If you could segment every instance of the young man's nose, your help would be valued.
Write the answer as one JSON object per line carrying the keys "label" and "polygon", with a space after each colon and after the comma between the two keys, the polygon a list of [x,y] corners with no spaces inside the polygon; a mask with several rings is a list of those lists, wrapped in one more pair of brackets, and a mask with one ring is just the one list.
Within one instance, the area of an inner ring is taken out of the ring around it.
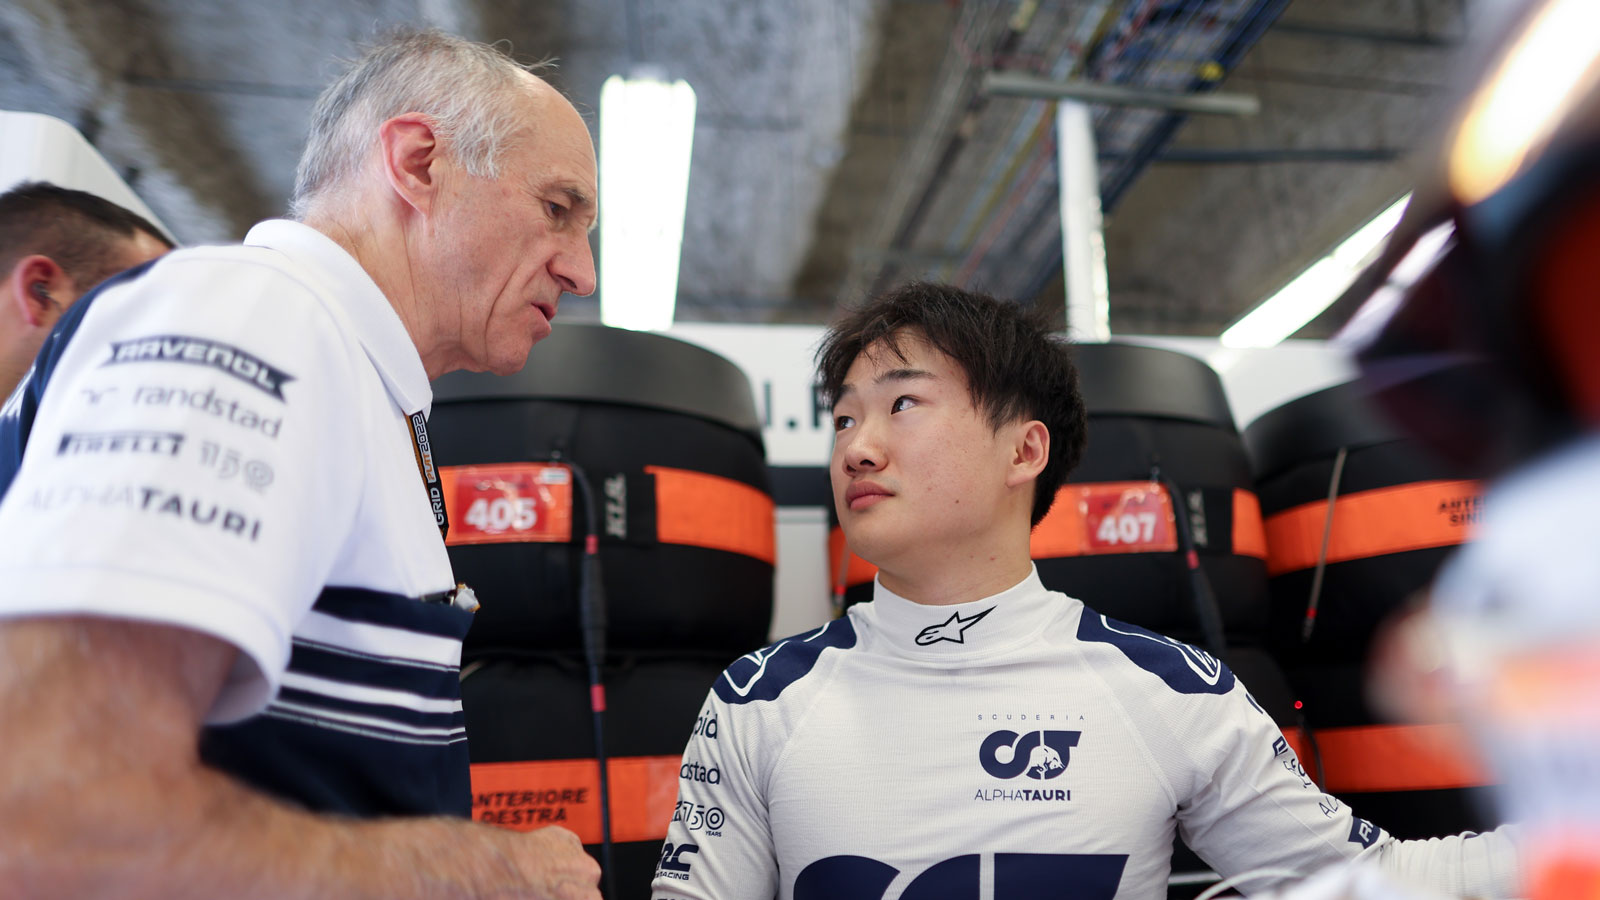
{"label": "young man's nose", "polygon": [[881,468],[884,457],[882,447],[873,439],[871,434],[863,430],[854,435],[844,450],[844,462],[846,470],[852,473],[863,471],[871,471]]}

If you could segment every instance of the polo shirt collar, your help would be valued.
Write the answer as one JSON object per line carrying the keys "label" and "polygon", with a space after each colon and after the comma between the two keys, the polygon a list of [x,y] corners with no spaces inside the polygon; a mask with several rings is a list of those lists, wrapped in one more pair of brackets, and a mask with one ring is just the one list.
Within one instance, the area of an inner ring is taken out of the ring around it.
{"label": "polo shirt collar", "polygon": [[313,271],[326,289],[324,300],[338,307],[397,404],[408,414],[421,410],[425,416],[431,415],[432,391],[420,354],[392,304],[355,258],[323,232],[291,220],[266,220],[254,226],[245,237],[244,245],[271,248],[290,258],[295,265]]}

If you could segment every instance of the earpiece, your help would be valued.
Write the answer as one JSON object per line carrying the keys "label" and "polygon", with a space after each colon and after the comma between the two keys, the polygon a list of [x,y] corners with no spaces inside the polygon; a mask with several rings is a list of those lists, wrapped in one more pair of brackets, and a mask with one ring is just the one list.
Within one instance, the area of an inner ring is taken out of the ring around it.
{"label": "earpiece", "polygon": [[31,286],[31,293],[38,299],[44,302],[54,302],[46,286],[43,282],[34,282]]}

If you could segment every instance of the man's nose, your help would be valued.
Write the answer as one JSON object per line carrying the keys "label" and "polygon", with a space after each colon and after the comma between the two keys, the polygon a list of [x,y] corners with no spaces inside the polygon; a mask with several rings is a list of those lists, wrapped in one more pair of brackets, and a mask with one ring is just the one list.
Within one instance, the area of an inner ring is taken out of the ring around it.
{"label": "man's nose", "polygon": [[863,471],[873,471],[881,469],[884,461],[884,451],[875,433],[862,426],[857,426],[850,435],[848,442],[843,449],[843,460],[846,471],[852,474]]}
{"label": "man's nose", "polygon": [[558,254],[551,260],[551,272],[562,287],[564,291],[582,297],[588,296],[596,290],[596,277],[593,254],[589,241],[588,234],[577,236],[575,246]]}

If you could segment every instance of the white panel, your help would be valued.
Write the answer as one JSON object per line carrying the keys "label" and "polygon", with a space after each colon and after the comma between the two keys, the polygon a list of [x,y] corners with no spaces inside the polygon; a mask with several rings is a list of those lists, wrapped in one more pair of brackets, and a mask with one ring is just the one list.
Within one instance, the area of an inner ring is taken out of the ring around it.
{"label": "white panel", "polygon": [[8,190],[21,181],[44,180],[59,186],[93,193],[140,215],[159,227],[172,239],[171,233],[137,195],[130,190],[110,165],[78,131],[62,120],[37,113],[0,111],[0,191]]}

